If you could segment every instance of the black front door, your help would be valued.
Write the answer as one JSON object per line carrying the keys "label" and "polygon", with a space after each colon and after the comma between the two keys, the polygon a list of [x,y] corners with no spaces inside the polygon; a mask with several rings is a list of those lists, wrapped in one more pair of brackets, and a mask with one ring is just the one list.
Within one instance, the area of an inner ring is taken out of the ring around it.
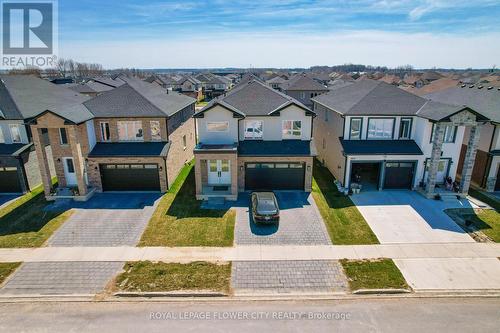
{"label": "black front door", "polygon": [[247,163],[245,170],[245,190],[304,190],[305,167],[303,163],[284,163],[262,162],[260,163]]}
{"label": "black front door", "polygon": [[413,179],[415,163],[411,162],[386,162],[385,169],[384,188],[389,189],[411,189]]}
{"label": "black front door", "polygon": [[18,175],[18,171],[16,167],[4,167],[0,169],[0,193],[23,193],[21,186]]}
{"label": "black front door", "polygon": [[158,166],[157,164],[101,164],[100,168],[103,191],[160,191],[160,184]]}

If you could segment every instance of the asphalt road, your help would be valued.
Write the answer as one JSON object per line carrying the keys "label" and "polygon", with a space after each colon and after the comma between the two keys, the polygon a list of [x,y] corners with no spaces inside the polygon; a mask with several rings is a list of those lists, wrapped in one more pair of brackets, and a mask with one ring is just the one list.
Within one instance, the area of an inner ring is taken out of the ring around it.
{"label": "asphalt road", "polygon": [[363,332],[497,332],[500,325],[500,299],[469,299],[413,299],[353,300],[273,302],[232,301],[228,302],[139,302],[129,303],[105,302],[93,303],[89,302],[77,303],[0,303],[0,332],[168,332],[274,332],[336,332],[340,331]]}

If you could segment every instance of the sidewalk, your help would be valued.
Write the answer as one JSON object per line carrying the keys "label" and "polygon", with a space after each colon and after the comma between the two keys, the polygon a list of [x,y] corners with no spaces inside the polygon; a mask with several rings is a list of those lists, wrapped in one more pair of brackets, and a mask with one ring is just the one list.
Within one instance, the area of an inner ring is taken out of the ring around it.
{"label": "sidewalk", "polygon": [[178,262],[207,261],[211,262],[224,261],[257,261],[294,260],[322,260],[386,258],[397,259],[484,258],[500,258],[500,244],[492,243],[433,243],[431,244],[395,244],[373,245],[355,245],[351,246],[343,245],[293,246],[270,246],[260,245],[227,247],[127,247],[55,247],[4,249],[0,249],[0,262],[53,262],[78,261],[83,262],[90,261],[97,262],[120,261],[139,261],[144,260],[170,262]]}

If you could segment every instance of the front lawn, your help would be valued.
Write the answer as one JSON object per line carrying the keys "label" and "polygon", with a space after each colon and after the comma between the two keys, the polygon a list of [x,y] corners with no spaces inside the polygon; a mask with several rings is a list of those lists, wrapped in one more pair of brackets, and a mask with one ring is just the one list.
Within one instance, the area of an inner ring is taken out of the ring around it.
{"label": "front lawn", "polygon": [[21,263],[17,262],[13,263],[0,263],[0,285],[4,282],[7,277],[11,274],[19,267]]}
{"label": "front lawn", "polygon": [[231,270],[231,264],[216,264],[204,262],[195,262],[187,264],[142,261],[140,262],[130,262],[126,263],[124,268],[125,272],[120,274],[116,280],[116,286],[119,290],[126,291],[143,292],[176,291],[185,290],[198,291],[202,290],[228,293],[230,288]]}
{"label": "front lawn", "polygon": [[397,267],[391,259],[365,260],[350,260],[342,259],[341,263],[347,276],[350,287],[352,291],[363,289],[407,289],[409,288],[403,276]]}
{"label": "front lawn", "polygon": [[[494,210],[488,209],[450,209],[445,211],[450,217],[456,221],[458,225],[471,234],[474,239],[478,240],[478,237],[474,237],[473,232],[479,231],[495,242],[500,242],[500,213]],[[477,230],[472,230],[463,222],[471,222],[473,227]]]}
{"label": "front lawn", "polygon": [[44,196],[43,187],[41,186],[36,188],[31,192],[26,194],[22,197],[0,210],[0,248],[41,247],[46,241],[60,226],[70,215],[72,211],[44,211],[45,207],[51,203],[46,201]]}
{"label": "front lawn", "polygon": [[339,192],[334,183],[334,177],[326,167],[321,166],[319,162],[315,159],[313,173],[314,177],[313,182],[313,196],[325,223],[332,242],[336,245],[379,244],[378,240],[363,217],[349,197]]}
{"label": "front lawn", "polygon": [[235,214],[234,210],[208,210],[199,208],[201,203],[195,199],[195,182],[193,162],[182,170],[169,192],[163,196],[140,241],[138,246],[212,246],[217,247],[232,246],[234,237]]}

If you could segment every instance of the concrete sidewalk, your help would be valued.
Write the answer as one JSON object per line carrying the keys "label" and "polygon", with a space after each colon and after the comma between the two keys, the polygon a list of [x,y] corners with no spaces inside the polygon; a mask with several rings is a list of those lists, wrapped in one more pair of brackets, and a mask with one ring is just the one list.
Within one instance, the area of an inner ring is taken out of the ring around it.
{"label": "concrete sidewalk", "polygon": [[95,262],[118,261],[139,261],[144,260],[170,262],[180,262],[207,261],[211,262],[224,261],[257,261],[296,260],[323,260],[384,258],[399,259],[442,258],[500,258],[500,244],[492,243],[432,243],[430,244],[394,244],[372,245],[326,245],[304,246],[274,246],[260,245],[229,247],[127,247],[55,247],[4,249],[0,249],[0,262],[40,262],[91,261]]}

